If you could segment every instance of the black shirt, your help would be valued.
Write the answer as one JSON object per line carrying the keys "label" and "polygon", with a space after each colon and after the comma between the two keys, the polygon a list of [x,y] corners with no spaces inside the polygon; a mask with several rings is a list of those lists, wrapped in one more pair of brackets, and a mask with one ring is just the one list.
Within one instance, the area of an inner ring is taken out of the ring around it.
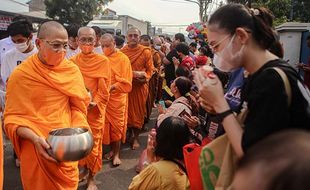
{"label": "black shirt", "polygon": [[[297,128],[309,130],[310,128],[310,98],[309,91],[304,86],[302,80],[296,71],[289,64],[282,60],[274,60],[267,63],[250,77],[249,78],[247,85],[242,93],[248,108],[248,114],[245,120],[245,124],[244,133],[242,139],[242,146],[245,151],[252,145],[269,135],[282,130],[292,128]],[[284,71],[290,83],[292,96],[291,101],[291,105],[288,105],[288,97],[285,89],[283,80],[280,76],[272,67],[278,67]]]}
{"label": "black shirt", "polygon": [[175,57],[179,59],[180,59],[178,54],[176,50],[177,49],[174,49],[172,50],[168,53],[166,57],[170,62],[170,64],[165,65],[165,69],[164,70],[165,74],[165,78],[168,86],[170,87],[171,82],[176,78],[175,73],[175,67],[173,63],[173,57]]}

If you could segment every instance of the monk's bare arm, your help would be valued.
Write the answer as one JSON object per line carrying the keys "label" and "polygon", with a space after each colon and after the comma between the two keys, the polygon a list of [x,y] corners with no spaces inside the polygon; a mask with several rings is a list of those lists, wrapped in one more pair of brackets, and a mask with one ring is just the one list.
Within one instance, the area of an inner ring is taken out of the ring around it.
{"label": "monk's bare arm", "polygon": [[22,126],[21,126],[17,128],[16,132],[19,137],[26,139],[32,142],[33,144],[35,141],[39,136],[36,134],[30,129],[26,127]]}
{"label": "monk's bare arm", "polygon": [[17,128],[16,132],[18,136],[24,139],[28,140],[33,143],[39,154],[46,159],[53,162],[57,162],[56,160],[49,156],[47,152],[45,150],[50,148],[50,146],[43,137],[38,136],[37,134],[30,129],[26,127],[22,126],[21,126]]}

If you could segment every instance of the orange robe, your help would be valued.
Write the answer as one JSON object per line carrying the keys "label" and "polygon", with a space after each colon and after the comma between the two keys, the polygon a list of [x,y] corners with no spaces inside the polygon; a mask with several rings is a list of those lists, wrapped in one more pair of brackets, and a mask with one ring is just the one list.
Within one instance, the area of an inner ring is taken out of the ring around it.
{"label": "orange robe", "polygon": [[78,65],[83,76],[86,88],[89,89],[93,97],[93,102],[95,102],[97,106],[89,110],[87,114],[87,120],[92,131],[94,139],[94,146],[92,152],[84,159],[80,161],[80,166],[86,166],[92,173],[93,176],[102,168],[102,142],[103,128],[105,120],[106,107],[108,103],[109,97],[109,92],[111,80],[111,70],[110,66],[109,61],[106,56],[94,53],[86,54],[80,53],[70,59],[73,62]]}
{"label": "orange robe", "polygon": [[153,74],[149,82],[149,95],[147,101],[146,106],[147,114],[146,112],[146,117],[148,120],[150,116],[152,111],[153,106],[157,97],[158,90],[159,76],[159,71],[162,63],[161,58],[158,52],[154,49],[151,49],[152,53],[154,70]]}
{"label": "orange robe", "polygon": [[128,126],[136,128],[141,129],[144,123],[144,119],[146,112],[146,102],[148,95],[148,81],[151,77],[153,72],[153,63],[152,54],[150,48],[140,45],[134,48],[129,48],[127,44],[121,51],[128,56],[131,63],[132,71],[142,71],[146,72],[147,83],[143,83],[133,80],[132,85],[132,90],[129,94],[128,103]]}
{"label": "orange robe", "polygon": [[27,59],[15,69],[8,80],[6,98],[6,103],[4,115],[5,130],[13,145],[17,155],[21,162],[20,170],[23,187],[26,190],[40,190],[44,189],[67,190],[73,190],[77,189],[79,179],[78,162],[63,162],[56,164],[45,159],[38,154],[33,144],[29,141],[19,137],[16,132],[17,128],[21,126],[29,128],[39,136],[47,138],[49,132],[54,129],[61,128],[78,126],[79,127],[89,128],[86,118],[88,104],[90,99],[84,86],[83,78],[77,66],[67,60],[65,60],[57,66],[51,67],[40,62],[37,53]]}
{"label": "orange robe", "polygon": [[121,140],[125,142],[126,137],[127,121],[124,119],[127,118],[127,103],[128,94],[132,88],[132,70],[130,62],[127,56],[118,50],[117,52],[112,54],[108,57],[110,61],[111,69],[111,85],[115,86],[115,90],[111,91],[110,97],[107,108],[105,126],[103,138],[103,144],[110,144],[110,142],[115,142]]}

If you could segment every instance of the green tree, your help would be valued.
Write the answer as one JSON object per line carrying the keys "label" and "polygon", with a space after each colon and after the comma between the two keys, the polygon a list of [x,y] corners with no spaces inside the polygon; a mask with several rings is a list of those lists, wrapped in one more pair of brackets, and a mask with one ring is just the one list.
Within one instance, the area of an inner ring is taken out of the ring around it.
{"label": "green tree", "polygon": [[102,11],[102,7],[110,2],[114,1],[112,0],[59,0],[44,0],[44,2],[46,6],[46,15],[64,24],[71,24],[86,25],[89,21],[93,20],[93,16],[97,14]]}
{"label": "green tree", "polygon": [[252,7],[256,7],[263,6],[267,8],[272,11],[275,17],[274,23],[275,25],[279,25],[285,22],[289,21],[310,22],[310,1],[308,0],[227,0],[228,3],[239,3],[251,6]]}
{"label": "green tree", "polygon": [[303,22],[310,22],[310,1],[308,0],[292,0],[293,2],[293,11],[291,16],[293,20]]}

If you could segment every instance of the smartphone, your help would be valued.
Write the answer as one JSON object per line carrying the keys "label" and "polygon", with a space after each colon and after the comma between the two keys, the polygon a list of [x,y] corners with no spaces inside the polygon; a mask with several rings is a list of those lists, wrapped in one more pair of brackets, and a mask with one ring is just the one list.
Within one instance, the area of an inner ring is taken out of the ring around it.
{"label": "smartphone", "polygon": [[162,107],[164,109],[166,109],[165,101],[164,100],[160,100],[159,103]]}
{"label": "smartphone", "polygon": [[186,115],[187,117],[191,117],[191,115],[187,112],[186,112],[185,108],[179,115],[179,117],[182,117]]}

